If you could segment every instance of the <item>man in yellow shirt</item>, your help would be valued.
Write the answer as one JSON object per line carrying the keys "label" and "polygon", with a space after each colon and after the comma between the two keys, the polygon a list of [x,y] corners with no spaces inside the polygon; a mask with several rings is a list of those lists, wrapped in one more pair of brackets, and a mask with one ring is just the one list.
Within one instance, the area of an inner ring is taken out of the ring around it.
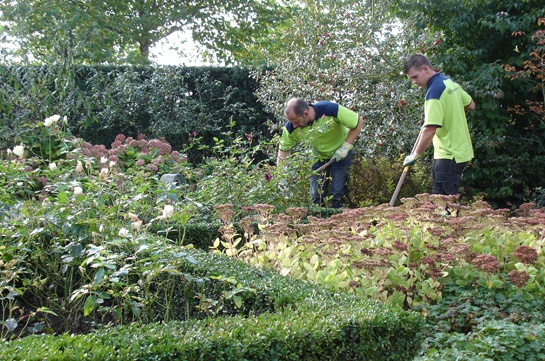
{"label": "man in yellow shirt", "polygon": [[[348,173],[352,162],[353,143],[357,138],[363,125],[363,118],[358,118],[358,114],[336,103],[328,101],[322,101],[310,104],[299,98],[293,98],[286,103],[285,115],[288,120],[283,129],[277,159],[278,164],[286,159],[289,151],[300,141],[309,141],[313,148],[316,161],[311,169],[314,171],[331,159],[335,159],[331,166],[320,175],[313,175],[310,180],[311,196],[313,203],[325,207],[324,198],[328,193],[328,187],[331,186],[332,204],[333,209],[342,207],[347,188]],[[331,177],[331,184],[327,181]],[[323,179],[320,185],[319,178]]]}
{"label": "man in yellow shirt", "polygon": [[403,166],[410,166],[417,161],[432,142],[434,147],[433,182],[431,194],[458,194],[460,179],[465,167],[474,156],[473,149],[466,118],[465,111],[475,109],[475,104],[471,97],[456,83],[449,78],[435,71],[428,58],[420,54],[414,54],[404,63],[404,71],[408,78],[415,84],[426,89],[424,108],[424,124],[421,130],[419,138],[413,152],[405,158]]}

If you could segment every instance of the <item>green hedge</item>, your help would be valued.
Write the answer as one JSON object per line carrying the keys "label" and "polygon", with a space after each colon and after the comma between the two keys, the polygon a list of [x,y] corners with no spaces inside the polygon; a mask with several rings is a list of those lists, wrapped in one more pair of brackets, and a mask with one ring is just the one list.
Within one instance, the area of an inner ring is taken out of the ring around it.
{"label": "green hedge", "polygon": [[159,324],[120,326],[85,335],[31,336],[3,343],[0,352],[0,359],[25,360],[219,360],[409,360],[417,354],[422,342],[421,326],[423,321],[419,314],[381,305],[348,294],[331,292],[313,283],[303,282],[280,276],[268,270],[255,268],[234,259],[197,250],[192,250],[193,262],[187,262],[181,267],[180,272],[189,272],[202,279],[213,279],[215,275],[225,279],[234,279],[243,290],[241,307],[226,307],[224,314],[232,314],[229,309],[239,313],[226,317],[191,319],[181,323],[177,321]]}
{"label": "green hedge", "polygon": [[[11,147],[18,142],[17,137],[25,123],[29,124],[54,114],[67,115],[69,127],[73,135],[80,137],[93,144],[102,144],[109,148],[118,133],[134,138],[143,133],[149,138],[154,137],[166,139],[174,150],[182,150],[195,136],[202,137],[201,143],[212,145],[214,136],[221,138],[232,120],[237,124],[231,130],[240,135],[251,134],[257,139],[263,134],[270,138],[266,122],[273,118],[257,100],[254,94],[258,84],[249,74],[249,70],[237,67],[138,67],[82,66],[68,69],[54,66],[0,66],[0,123],[2,131],[0,138],[0,148]],[[193,150],[190,156],[201,158],[201,152]]]}

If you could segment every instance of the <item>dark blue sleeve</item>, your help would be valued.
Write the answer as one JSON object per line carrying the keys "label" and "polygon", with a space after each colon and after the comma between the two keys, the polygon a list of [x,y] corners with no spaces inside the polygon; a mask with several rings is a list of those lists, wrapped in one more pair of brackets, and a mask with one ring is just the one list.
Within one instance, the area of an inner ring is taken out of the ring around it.
{"label": "dark blue sleeve", "polygon": [[287,121],[285,125],[285,127],[287,130],[290,135],[295,129],[296,129],[291,122]]}
{"label": "dark blue sleeve", "polygon": [[316,111],[316,119],[318,119],[322,117],[323,116],[331,116],[337,118],[339,106],[338,104],[330,101],[320,101],[313,104],[312,104],[314,107]]}
{"label": "dark blue sleeve", "polygon": [[449,79],[446,77],[441,75],[437,75],[433,80],[433,82],[428,89],[426,93],[426,97],[425,98],[426,100],[435,99],[439,100],[441,96],[446,88],[446,86],[444,82],[444,80]]}

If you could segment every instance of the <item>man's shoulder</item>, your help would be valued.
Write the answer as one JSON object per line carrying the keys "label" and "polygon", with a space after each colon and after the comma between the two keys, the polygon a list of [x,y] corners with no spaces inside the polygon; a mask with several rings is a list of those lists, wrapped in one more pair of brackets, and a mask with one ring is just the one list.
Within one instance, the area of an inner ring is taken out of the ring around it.
{"label": "man's shoulder", "polygon": [[336,117],[338,116],[339,104],[336,103],[331,101],[319,101],[313,104],[312,105],[316,112],[316,119],[318,119],[322,117],[323,116],[331,116]]}
{"label": "man's shoulder", "polygon": [[432,77],[426,92],[426,101],[431,100],[439,100],[446,88],[446,82],[451,79],[439,73],[437,73]]}

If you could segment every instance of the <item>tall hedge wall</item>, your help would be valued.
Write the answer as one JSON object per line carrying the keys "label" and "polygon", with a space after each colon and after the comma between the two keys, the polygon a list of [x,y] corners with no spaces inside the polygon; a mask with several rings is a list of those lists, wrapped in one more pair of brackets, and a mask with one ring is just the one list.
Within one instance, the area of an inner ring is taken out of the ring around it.
{"label": "tall hedge wall", "polygon": [[[191,137],[199,136],[206,145],[228,129],[240,135],[251,134],[256,137],[269,134],[266,122],[271,117],[258,102],[254,93],[258,83],[249,76],[249,70],[241,68],[203,67],[135,67],[83,66],[68,69],[54,66],[26,67],[16,66],[0,66],[0,122],[2,129],[0,137],[0,148],[5,148],[17,143],[18,130],[26,123],[41,120],[50,115],[59,114],[68,118],[70,129],[73,134],[95,144],[102,144],[109,147],[118,133],[134,137],[144,133],[148,137],[163,137],[177,150],[183,149]],[[236,125],[228,127],[232,121]]]}

